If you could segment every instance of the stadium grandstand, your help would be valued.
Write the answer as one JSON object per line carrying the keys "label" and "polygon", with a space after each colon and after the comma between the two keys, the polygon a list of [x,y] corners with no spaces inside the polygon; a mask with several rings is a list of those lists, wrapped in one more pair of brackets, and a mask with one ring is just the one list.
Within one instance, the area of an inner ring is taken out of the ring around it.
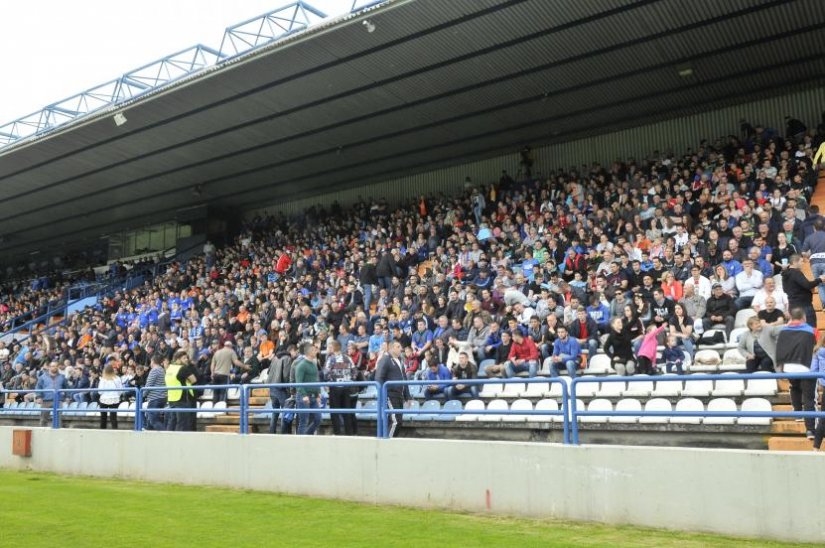
{"label": "stadium grandstand", "polygon": [[604,0],[591,2],[524,0],[389,0],[354,3],[347,14],[330,18],[307,2],[295,2],[227,29],[219,49],[195,46],[0,127],[0,266],[0,426],[201,432],[200,440],[234,432],[272,441],[307,435],[532,442],[531,446],[610,445],[818,452],[825,432],[821,411],[825,372],[825,189],[820,176],[825,150],[825,3],[808,0]]}

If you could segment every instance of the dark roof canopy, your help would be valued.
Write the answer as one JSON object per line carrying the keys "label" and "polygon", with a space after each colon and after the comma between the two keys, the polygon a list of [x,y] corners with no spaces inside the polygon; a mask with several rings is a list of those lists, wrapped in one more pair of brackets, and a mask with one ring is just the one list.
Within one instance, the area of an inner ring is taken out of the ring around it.
{"label": "dark roof canopy", "polygon": [[[170,87],[125,107],[127,124],[117,127],[110,114],[91,117],[41,139],[1,151],[0,250],[8,255],[62,245],[111,231],[175,218],[176,211],[205,202],[241,210],[381,180],[513,150],[523,145],[557,142],[686,113],[759,94],[767,95],[816,82],[825,72],[825,2],[801,0],[552,0],[398,0],[361,16],[291,37],[228,65]],[[371,34],[361,22],[366,17],[377,27]]]}

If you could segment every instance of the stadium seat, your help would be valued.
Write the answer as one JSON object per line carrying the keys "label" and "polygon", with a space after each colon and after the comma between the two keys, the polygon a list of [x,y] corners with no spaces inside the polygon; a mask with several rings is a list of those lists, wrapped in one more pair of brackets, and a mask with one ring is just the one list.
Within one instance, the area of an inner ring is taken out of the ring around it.
{"label": "stadium seat", "polygon": [[503,390],[503,383],[489,383],[482,385],[479,395],[479,397],[484,398],[496,398]]}
{"label": "stadium seat", "polygon": [[520,397],[529,398],[542,398],[550,394],[550,384],[546,382],[534,382],[532,383],[527,383],[525,389],[519,395]]}
{"label": "stadium seat", "polygon": [[78,402],[72,401],[65,407],[60,407],[64,410],[60,413],[65,417],[70,416],[75,416],[75,411],[78,406]]}
{"label": "stadium seat", "polygon": [[[423,397],[424,385],[411,385],[407,388],[409,388],[411,398],[418,398]],[[375,397],[378,395],[374,396]]]}
{"label": "stadium seat", "polygon": [[88,408],[88,402],[82,401],[84,402],[79,402],[76,408],[76,412],[73,414],[76,416],[85,416]]}
{"label": "stadium seat", "polygon": [[[590,401],[587,406],[586,410],[596,412],[613,411],[613,404],[609,399],[597,398]],[[608,422],[608,417],[603,415],[601,416],[590,416],[588,415],[580,417],[581,422],[586,423],[604,423]]]}
{"label": "stadium seat", "polygon": [[[718,398],[710,400],[708,404],[707,411],[720,412],[737,412],[737,407],[735,401],[729,398]],[[705,417],[703,420],[704,424],[709,425],[728,425],[736,423],[736,417]]]}
{"label": "stadium seat", "polygon": [[570,387],[572,383],[572,378],[565,376],[563,377],[559,377],[553,380],[550,384],[550,388],[549,397],[554,398],[562,398],[562,382],[566,384],[568,389],[568,396],[570,393]]}
{"label": "stadium seat", "polygon": [[[778,384],[776,379],[770,378],[764,379],[752,379],[747,381],[747,386],[743,393],[744,396],[775,396],[778,391]],[[769,372],[757,372],[753,375],[769,375]]]}
{"label": "stadium seat", "polygon": [[804,365],[795,363],[785,363],[783,370],[786,373],[806,373],[810,372],[810,368]]}
{"label": "stadium seat", "polygon": [[[741,407],[741,411],[746,412],[771,412],[773,409],[769,400],[762,398],[749,398],[744,400]],[[741,417],[736,421],[740,425],[770,425],[773,420],[769,417]]]}
{"label": "stadium seat", "polygon": [[222,415],[226,414],[227,403],[224,401],[219,401],[214,404],[212,408],[214,412],[212,416]]}
{"label": "stadium seat", "polygon": [[[674,412],[704,412],[705,409],[703,403],[698,399],[689,397],[681,399],[677,402],[675,407]],[[675,416],[670,418],[670,423],[675,424],[699,424],[703,421],[701,416]]]}
{"label": "stadium seat", "polygon": [[594,397],[598,392],[600,384],[599,382],[576,382],[576,393],[577,397],[581,397],[586,398]]}
{"label": "stadium seat", "polygon": [[[539,411],[558,411],[559,407],[558,403],[555,399],[551,399],[542,399],[536,403],[534,410]],[[561,417],[557,415],[530,415],[526,420],[530,422],[553,422]]]}
{"label": "stadium seat", "polygon": [[683,388],[681,394],[682,397],[707,397],[712,393],[714,386],[712,380],[686,380]]}
{"label": "stadium seat", "polygon": [[[468,401],[464,407],[464,411],[477,411],[485,409],[485,403],[481,400],[475,399]],[[466,414],[459,415],[456,419],[457,421],[466,422],[473,422],[478,421],[481,415],[473,413],[464,413]]]}
{"label": "stadium seat", "polygon": [[745,333],[749,331],[747,327],[739,327],[732,330],[730,335],[728,339],[728,344],[729,348],[737,348],[739,341],[740,337]]}
{"label": "stadium seat", "polygon": [[[405,403],[404,408],[410,410],[415,411],[420,410],[421,405],[419,401],[414,399]],[[405,419],[409,420],[413,420],[413,414],[405,415]],[[364,403],[359,401],[355,408],[362,408]],[[356,413],[356,418],[358,418],[357,415]]]}
{"label": "stadium seat", "polygon": [[99,406],[98,402],[92,402],[88,403],[86,416],[88,417],[92,417],[98,414],[99,412]]}
{"label": "stadium seat", "polygon": [[757,315],[757,312],[752,308],[745,308],[738,311],[735,317],[734,328],[743,328],[747,329],[747,321],[752,317]]}
{"label": "stadium seat", "polygon": [[[377,409],[377,401],[373,400],[371,401],[362,402],[358,401],[356,405],[361,404],[359,408],[365,412],[356,413],[356,420],[376,420],[375,410]],[[413,420],[417,420],[418,415],[408,415],[404,417]],[[371,413],[364,411],[372,411]]]}
{"label": "stadium seat", "polygon": [[[373,385],[369,385],[365,387],[364,386],[362,391],[358,395],[358,399],[375,399],[377,396],[377,388]],[[411,393],[413,386],[409,386]]]}
{"label": "stadium seat", "polygon": [[496,360],[492,359],[487,359],[481,361],[478,368],[479,374],[478,372],[478,377],[483,378],[487,378],[486,371],[486,367],[496,364]]}
{"label": "stadium seat", "polygon": [[[487,406],[487,411],[507,411],[509,408],[507,401],[502,399],[496,399],[489,402]],[[479,420],[489,422],[499,422],[504,419],[504,415],[492,414],[481,414]]]}
{"label": "stadium seat", "polygon": [[226,394],[226,398],[229,400],[236,400],[240,399],[240,389],[238,388],[228,388]]}
{"label": "stadium seat", "polygon": [[[643,375],[641,374],[633,376],[633,381],[627,381],[627,388],[622,393],[622,397],[637,398],[646,398],[654,391],[654,383],[652,379],[649,375]],[[637,380],[635,379],[647,379],[645,380]]]}
{"label": "stadium seat", "polygon": [[[533,411],[533,406],[532,402],[526,399],[518,399],[511,404],[510,411]],[[502,421],[507,422],[527,422],[529,415],[521,415],[510,414],[502,416]]]}
{"label": "stadium seat", "polygon": [[[729,380],[725,379],[726,380],[717,380],[711,394],[714,397],[737,397],[742,395],[745,389],[745,384],[744,380],[738,379],[733,379]],[[726,373],[730,375],[732,373]]]}
{"label": "stadium seat", "polygon": [[587,367],[582,373],[586,375],[605,375],[611,373],[611,358],[605,354],[595,354],[590,360]]}
{"label": "stadium seat", "polygon": [[[639,400],[634,398],[626,398],[618,401],[615,408],[615,411],[620,412],[629,412],[642,411],[642,406]],[[636,423],[640,417],[637,416],[608,416],[608,422],[613,423]]]}
{"label": "stadium seat", "polygon": [[[436,420],[441,409],[441,403],[439,400],[431,399],[424,402],[420,408],[422,412],[421,414],[411,415],[411,420],[422,421],[427,421]],[[377,402],[367,402],[364,407],[370,403],[374,404]],[[428,413],[422,413],[426,411]]]}
{"label": "stadium seat", "polygon": [[[441,410],[452,411],[462,411],[462,402],[459,400],[448,400],[444,405]],[[443,421],[455,421],[459,415],[449,414],[441,414],[437,416],[436,420]]]}
{"label": "stadium seat", "polygon": [[717,329],[715,328],[713,329],[706,330],[702,336],[702,338],[710,338],[716,336],[714,335],[720,334],[723,339],[723,342],[713,344],[703,343],[699,344],[699,348],[707,350],[717,350],[722,351],[727,348],[727,337],[724,329]]}
{"label": "stadium seat", "polygon": [[6,404],[0,411],[5,414],[12,415],[17,411],[18,406],[18,402],[14,401],[11,402]]}
{"label": "stadium seat", "polygon": [[[672,412],[672,405],[669,400],[662,398],[654,398],[647,401],[644,406],[645,413],[650,412]],[[669,422],[670,417],[664,416],[656,416],[644,415],[639,418],[639,423],[650,424],[665,424]]]}
{"label": "stadium seat", "polygon": [[121,402],[118,406],[118,419],[128,416],[126,412],[127,410],[128,412],[129,404],[128,402]]}
{"label": "stadium seat", "polygon": [[690,368],[691,372],[717,372],[721,359],[717,350],[710,348],[706,348],[697,351]]}
{"label": "stadium seat", "polygon": [[681,393],[683,385],[682,380],[665,381],[669,377],[675,377],[678,375],[672,374],[665,374],[657,377],[654,390],[652,391],[651,396],[658,397],[678,397]]}
{"label": "stadium seat", "polygon": [[131,418],[135,417],[135,411],[136,407],[135,402],[129,402],[128,407],[127,406],[128,412],[124,414],[126,417]]}
{"label": "stadium seat", "polygon": [[598,397],[620,398],[626,389],[626,382],[622,381],[615,381],[613,382],[602,382],[597,393]]}
{"label": "stadium seat", "polygon": [[207,418],[211,418],[215,416],[210,410],[213,408],[213,402],[209,401],[206,401],[201,403],[198,407],[199,411],[197,413],[197,417],[206,419]]}
{"label": "stadium seat", "polygon": [[729,371],[733,370],[736,371],[745,369],[745,358],[737,348],[731,348],[726,351],[723,357],[722,363],[718,366],[720,371]]}
{"label": "stadium seat", "polygon": [[503,383],[503,387],[501,391],[498,392],[498,397],[505,398],[516,398],[520,396],[522,392],[526,391],[525,383],[520,383],[506,382],[508,383]]}

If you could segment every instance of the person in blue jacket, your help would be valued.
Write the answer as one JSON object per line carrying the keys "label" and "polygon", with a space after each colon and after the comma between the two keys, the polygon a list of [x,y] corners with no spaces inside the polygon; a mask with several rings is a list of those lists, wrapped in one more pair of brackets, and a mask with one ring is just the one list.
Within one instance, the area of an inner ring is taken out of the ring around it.
{"label": "person in blue jacket", "polygon": [[[434,361],[428,365],[428,368],[425,374],[425,380],[434,381],[452,380],[452,376],[451,371],[443,364],[439,364]],[[432,385],[426,385],[424,391],[425,399],[432,399],[444,397],[446,385],[442,384],[434,384]]]}

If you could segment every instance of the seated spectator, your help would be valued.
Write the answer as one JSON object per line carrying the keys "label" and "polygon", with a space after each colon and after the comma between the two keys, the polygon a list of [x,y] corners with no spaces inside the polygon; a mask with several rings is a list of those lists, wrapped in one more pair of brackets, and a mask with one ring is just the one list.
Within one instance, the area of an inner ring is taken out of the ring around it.
{"label": "seated spectator", "polygon": [[674,312],[674,301],[666,298],[662,289],[660,288],[656,288],[653,293],[653,298],[650,304],[652,318],[651,322],[657,326],[657,327],[666,324]]}
{"label": "seated spectator", "polygon": [[712,289],[712,296],[707,302],[705,318],[703,320],[704,330],[708,330],[718,325],[723,325],[728,336],[732,330],[736,314],[734,302],[730,295],[725,293],[721,284],[715,283]]}
{"label": "seated spectator", "polygon": [[506,364],[510,355],[513,339],[509,331],[501,331],[501,342],[496,348],[491,359],[493,359],[495,363],[479,370],[479,376],[496,377],[506,377]]}
{"label": "seated spectator", "polygon": [[701,270],[699,266],[694,264],[691,268],[691,277],[686,280],[683,285],[683,290],[686,295],[688,286],[692,289],[693,293],[705,299],[705,300],[711,297],[711,283],[709,279],[701,274]]}
{"label": "seated spectator", "polygon": [[553,353],[545,362],[548,369],[552,377],[559,377],[560,368],[564,367],[571,378],[575,378],[577,369],[582,358],[581,353],[581,348],[578,341],[573,337],[569,335],[566,326],[560,325],[557,329],[557,338],[554,343]]}
{"label": "seated spectator", "polygon": [[611,330],[605,342],[604,347],[605,352],[611,359],[612,366],[618,375],[622,376],[635,374],[636,360],[633,350],[632,341],[630,331],[625,329],[622,318],[614,318],[611,322]]}
{"label": "seated spectator", "polygon": [[577,311],[575,320],[568,326],[567,331],[571,337],[575,339],[583,352],[586,352],[588,357],[592,357],[597,351],[599,347],[599,331],[595,321],[586,313],[585,308],[580,306]]}
{"label": "seated spectator", "polygon": [[784,324],[787,315],[776,307],[776,302],[772,296],[765,299],[765,307],[758,312],[757,318],[762,322],[763,326],[775,326]]}
{"label": "seated spectator", "polygon": [[672,373],[674,368],[679,376],[684,374],[683,366],[684,358],[684,353],[678,343],[677,337],[670,335],[667,339],[666,347],[662,355],[662,359],[665,364],[667,373]]}
{"label": "seated spectator", "polygon": [[735,301],[735,305],[738,310],[750,307],[755,295],[758,290],[762,289],[763,283],[762,273],[754,269],[754,262],[748,258],[743,263],[743,269],[735,277],[735,283],[739,297]]}
{"label": "seated spectator", "polygon": [[683,285],[680,281],[676,279],[672,272],[669,271],[665,271],[662,278],[663,280],[661,284],[661,290],[665,298],[673,302],[678,302],[683,297]]}
{"label": "seated spectator", "polygon": [[506,377],[513,377],[526,372],[530,378],[535,377],[538,370],[539,351],[534,342],[517,330],[513,334],[513,340],[508,358],[505,364],[505,371]]}
{"label": "seated spectator", "polygon": [[[449,380],[453,377],[450,371],[445,365],[434,362],[428,364],[428,368],[424,380],[431,381],[438,381]],[[424,391],[425,399],[432,399],[444,397],[446,388],[448,388],[443,384],[433,384],[431,385],[426,385]]]}
{"label": "seated spectator", "polygon": [[751,305],[754,310],[759,312],[766,307],[766,300],[771,296],[774,300],[774,307],[784,314],[789,310],[787,296],[784,292],[776,288],[776,283],[773,277],[768,277],[764,279],[762,288],[755,292]]}
{"label": "seated spectator", "polygon": [[[465,352],[460,352],[458,362],[452,369],[452,378],[455,380],[472,380],[477,378],[476,367],[469,359],[469,354]],[[455,384],[447,388],[447,395],[448,399],[456,399],[467,394],[474,398],[477,397],[479,392],[478,385]]]}
{"label": "seated spectator", "polygon": [[608,307],[601,301],[597,295],[593,295],[590,300],[590,304],[586,309],[587,314],[593,319],[597,326],[599,334],[606,334],[608,330],[608,326],[610,317],[610,312]]}
{"label": "seated spectator", "polygon": [[738,351],[746,360],[746,369],[749,374],[759,370],[773,372],[775,359],[777,338],[779,333],[779,328],[774,326],[764,326],[758,317],[750,317],[747,323],[748,331],[739,336]]}
{"label": "seated spectator", "polygon": [[677,341],[692,358],[694,354],[694,340],[693,335],[694,321],[687,313],[685,307],[681,303],[677,303],[674,307],[674,313],[668,321],[669,329],[669,335],[675,338]]}

